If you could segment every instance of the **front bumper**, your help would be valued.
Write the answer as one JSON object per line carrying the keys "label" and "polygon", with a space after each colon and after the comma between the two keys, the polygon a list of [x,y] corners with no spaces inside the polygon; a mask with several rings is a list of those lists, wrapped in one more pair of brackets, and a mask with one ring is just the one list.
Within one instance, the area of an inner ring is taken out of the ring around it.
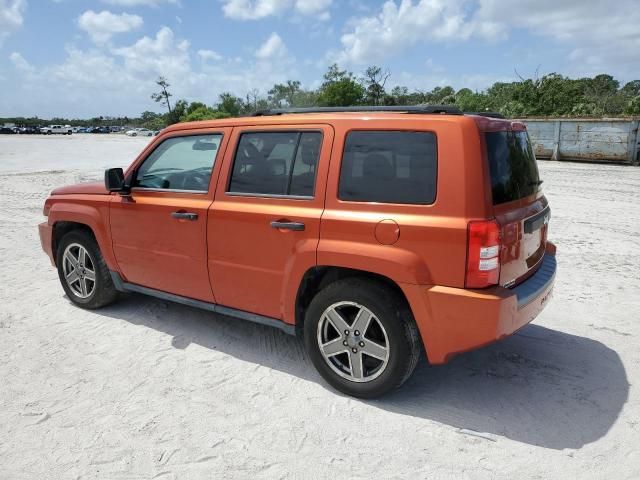
{"label": "front bumper", "polygon": [[437,364],[446,363],[456,354],[487,345],[512,334],[529,323],[544,309],[552,295],[556,272],[555,246],[549,242],[542,264],[535,274],[517,287],[510,289],[499,287],[482,290],[471,290],[438,286],[422,288],[421,301],[414,293],[413,298],[408,297],[425,346],[430,363]]}
{"label": "front bumper", "polygon": [[43,222],[38,225],[39,234],[41,246],[44,251],[48,256],[53,266],[55,267],[55,259],[53,253],[53,227],[48,224],[47,222]]}

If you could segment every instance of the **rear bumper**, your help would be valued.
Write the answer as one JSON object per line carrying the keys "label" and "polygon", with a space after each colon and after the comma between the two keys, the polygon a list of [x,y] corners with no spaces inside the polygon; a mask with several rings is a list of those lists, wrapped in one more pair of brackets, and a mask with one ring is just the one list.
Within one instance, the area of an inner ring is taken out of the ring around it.
{"label": "rear bumper", "polygon": [[39,234],[41,246],[44,251],[48,256],[53,266],[55,266],[55,259],[53,255],[53,228],[47,222],[43,222],[38,225]]}
{"label": "rear bumper", "polygon": [[541,266],[534,275],[513,289],[498,287],[482,290],[470,290],[438,286],[426,288],[422,287],[419,299],[415,292],[409,300],[421,333],[430,363],[437,364],[446,363],[456,354],[485,346],[512,334],[529,323],[544,309],[552,295],[556,272],[555,246],[549,243]]}

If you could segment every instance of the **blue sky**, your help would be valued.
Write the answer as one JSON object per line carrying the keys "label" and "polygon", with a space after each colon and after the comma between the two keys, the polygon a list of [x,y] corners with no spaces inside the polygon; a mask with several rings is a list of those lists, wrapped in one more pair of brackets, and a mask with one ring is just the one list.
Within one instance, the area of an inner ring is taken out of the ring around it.
{"label": "blue sky", "polygon": [[516,80],[515,69],[523,76],[556,72],[575,77],[609,72],[623,82],[640,77],[640,11],[635,0],[521,0],[517,3],[494,0],[121,0],[0,0],[0,116],[27,115],[81,117],[100,115],[136,115],[145,110],[160,110],[149,98],[157,75],[168,77],[175,97],[214,103],[220,91],[230,91],[241,96],[255,88],[264,94],[273,83],[297,78],[307,87],[316,87],[328,65],[335,62],[359,75],[371,63],[391,69],[390,86],[402,85],[427,91],[438,85],[483,89],[495,81]]}

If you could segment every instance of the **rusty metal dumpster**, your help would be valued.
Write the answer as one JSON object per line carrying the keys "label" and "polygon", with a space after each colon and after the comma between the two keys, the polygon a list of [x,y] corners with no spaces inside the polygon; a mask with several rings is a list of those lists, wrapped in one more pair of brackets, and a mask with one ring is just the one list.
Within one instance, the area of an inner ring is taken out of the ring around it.
{"label": "rusty metal dumpster", "polygon": [[530,118],[521,120],[526,125],[538,159],[603,162],[631,164],[640,165],[640,120],[636,119],[540,119]]}

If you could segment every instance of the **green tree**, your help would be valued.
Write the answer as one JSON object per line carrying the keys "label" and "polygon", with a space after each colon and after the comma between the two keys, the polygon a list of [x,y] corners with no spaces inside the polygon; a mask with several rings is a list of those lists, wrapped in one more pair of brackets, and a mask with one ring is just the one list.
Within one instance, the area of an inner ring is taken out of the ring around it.
{"label": "green tree", "polygon": [[173,110],[165,116],[165,120],[167,125],[171,125],[180,122],[182,117],[185,116],[187,110],[188,104],[187,100],[182,99],[177,101],[176,100]]}
{"label": "green tree", "polygon": [[324,76],[324,81],[318,93],[318,104],[328,106],[351,106],[361,104],[364,99],[365,93],[365,89],[354,77],[352,73],[345,70],[340,70],[337,64],[332,64]]}
{"label": "green tree", "polygon": [[169,115],[172,111],[170,102],[170,98],[172,95],[167,89],[171,86],[164,77],[160,76],[156,81],[156,84],[161,88],[160,92],[152,93],[151,97],[154,101],[163,105],[167,107]]}
{"label": "green tree", "polygon": [[288,106],[290,107],[294,105],[296,96],[301,91],[301,82],[296,80],[287,80],[287,82],[283,84],[275,84],[268,92],[268,100],[275,106],[280,108]]}
{"label": "green tree", "polygon": [[219,95],[218,111],[228,114],[228,116],[233,117],[239,116],[244,106],[242,100],[229,92],[224,92]]}
{"label": "green tree", "polygon": [[368,104],[375,105],[381,104],[386,94],[385,87],[387,81],[391,75],[390,71],[387,69],[383,71],[381,67],[373,65],[375,66],[370,66],[365,70],[364,77],[364,84],[366,88],[366,99]]}

